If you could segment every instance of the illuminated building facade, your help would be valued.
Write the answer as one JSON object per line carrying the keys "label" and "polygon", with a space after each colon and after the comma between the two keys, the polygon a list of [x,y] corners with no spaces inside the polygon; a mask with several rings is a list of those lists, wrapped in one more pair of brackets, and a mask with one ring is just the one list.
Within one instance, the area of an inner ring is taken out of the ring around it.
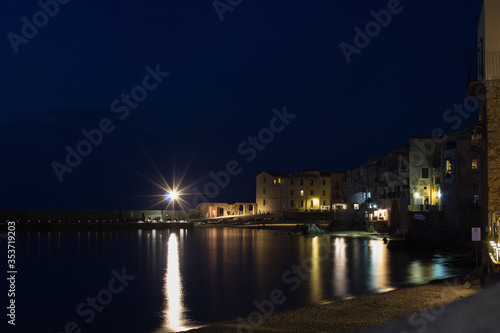
{"label": "illuminated building facade", "polygon": [[442,139],[430,135],[428,136],[411,136],[409,139],[409,174],[410,202],[409,211],[437,211],[441,209],[441,191],[440,187],[441,179],[441,155]]}
{"label": "illuminated building facade", "polygon": [[310,169],[297,172],[291,175],[281,172],[263,172],[256,177],[256,202],[261,213],[274,213],[290,211],[295,212],[330,211],[336,209],[345,209],[345,202],[343,196],[344,174],[327,172],[316,169]]}

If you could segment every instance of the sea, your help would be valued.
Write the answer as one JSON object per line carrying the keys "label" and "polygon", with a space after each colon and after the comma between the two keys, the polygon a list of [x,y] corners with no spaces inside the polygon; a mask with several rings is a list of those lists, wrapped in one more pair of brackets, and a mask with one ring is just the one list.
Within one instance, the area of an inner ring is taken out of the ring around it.
{"label": "sea", "polygon": [[[394,249],[389,250],[380,237],[365,233],[347,232],[316,236],[298,236],[272,230],[228,227],[204,227],[195,229],[165,230],[43,231],[17,232],[16,237],[15,332],[178,332],[219,322],[236,320],[253,325],[263,317],[273,313],[314,304],[321,304],[338,299],[347,299],[427,283],[432,280],[465,274],[464,268],[454,265],[451,259],[429,252]],[[4,312],[8,305],[4,298]],[[8,280],[4,290],[9,288]]]}

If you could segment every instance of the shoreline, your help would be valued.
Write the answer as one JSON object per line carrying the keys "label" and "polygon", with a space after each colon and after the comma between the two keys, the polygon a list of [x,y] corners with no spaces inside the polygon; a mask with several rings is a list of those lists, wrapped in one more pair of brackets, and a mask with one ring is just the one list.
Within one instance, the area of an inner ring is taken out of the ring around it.
{"label": "shoreline", "polygon": [[433,309],[444,306],[460,299],[464,299],[477,293],[481,289],[478,285],[469,289],[465,288],[460,278],[450,278],[441,281],[410,287],[404,287],[385,292],[360,296],[352,298],[329,301],[323,304],[306,306],[295,309],[275,312],[268,316],[240,316],[243,319],[213,324],[189,330],[189,332],[302,332],[308,331],[323,332],[356,332],[386,324],[400,318],[412,315],[416,318],[436,318],[439,311]]}

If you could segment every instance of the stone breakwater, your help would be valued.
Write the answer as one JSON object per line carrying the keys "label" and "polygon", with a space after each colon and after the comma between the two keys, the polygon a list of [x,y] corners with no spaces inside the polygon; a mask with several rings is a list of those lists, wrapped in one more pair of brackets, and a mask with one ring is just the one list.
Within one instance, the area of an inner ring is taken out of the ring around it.
{"label": "stone breakwater", "polygon": [[63,222],[83,221],[87,222],[90,220],[91,222],[102,221],[127,222],[143,221],[159,219],[167,220],[170,219],[184,219],[183,211],[151,210],[58,210],[47,209],[43,210],[0,210],[0,222],[8,221],[33,222],[49,222],[47,221],[56,222],[60,221]]}
{"label": "stone breakwater", "polygon": [[7,222],[12,221],[16,222],[16,230],[23,230],[85,229],[145,228],[188,228],[193,227],[193,223],[181,223],[179,222],[186,219],[182,211],[149,210],[48,210],[0,210],[0,225],[2,229],[6,228]]}

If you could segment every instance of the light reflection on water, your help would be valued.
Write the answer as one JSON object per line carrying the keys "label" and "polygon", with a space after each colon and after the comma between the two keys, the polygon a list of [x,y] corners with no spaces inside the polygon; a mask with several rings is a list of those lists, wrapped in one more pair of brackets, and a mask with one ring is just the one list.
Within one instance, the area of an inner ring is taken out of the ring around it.
{"label": "light reflection on water", "polygon": [[349,297],[348,290],[348,283],[347,278],[348,269],[347,265],[346,246],[345,239],[340,237],[336,237],[334,241],[334,255],[332,256],[333,268],[332,274],[333,276],[333,290],[337,291],[340,295],[344,295],[345,298]]}
{"label": "light reflection on water", "polygon": [[[106,327],[114,326],[119,331],[162,332],[181,331],[213,322],[231,320],[255,312],[254,301],[265,302],[273,290],[281,290],[287,301],[275,307],[277,311],[313,304],[320,304],[332,299],[352,297],[363,294],[386,291],[404,285],[421,284],[433,279],[460,274],[459,269],[448,264],[446,259],[435,257],[431,254],[413,253],[401,250],[389,251],[380,239],[368,236],[340,235],[326,235],[319,237],[306,237],[277,234],[273,231],[230,228],[201,228],[192,230],[149,230],[109,232],[74,232],[62,233],[38,232],[19,236],[19,256],[26,259],[23,275],[19,279],[19,290],[30,290],[29,299],[37,300],[32,307],[28,301],[20,302],[26,306],[23,311],[36,314],[33,321],[46,331],[59,329],[69,320],[74,320],[91,332],[107,332]],[[128,274],[138,276],[97,318],[93,326],[87,326],[75,313],[74,308],[87,297],[106,287],[112,269],[125,267]],[[52,313],[66,313],[62,318],[54,318],[35,304],[50,303],[53,308]],[[44,293],[45,290],[72,290],[72,293]],[[62,302],[55,295],[66,295]],[[300,274],[295,272],[294,267],[300,269]],[[131,330],[130,325],[135,325],[136,330]],[[138,323],[133,318],[142,318]]]}
{"label": "light reflection on water", "polygon": [[[322,262],[325,257],[321,257],[320,252],[320,237],[314,237],[311,241],[312,245],[311,246],[310,270],[311,288],[311,299],[316,303],[320,303],[322,300],[324,292],[322,280],[321,281],[322,273]],[[309,270],[308,258],[303,260],[305,269]]]}
{"label": "light reflection on water", "polygon": [[167,264],[164,289],[165,299],[165,306],[163,327],[169,331],[175,332],[187,330],[186,324],[184,303],[183,302],[183,291],[182,280],[179,265],[179,251],[177,237],[175,233],[171,233],[168,241]]}
{"label": "light reflection on water", "polygon": [[370,259],[371,269],[370,273],[371,289],[379,292],[383,292],[390,291],[396,288],[390,286],[388,275],[388,258],[389,253],[383,243],[378,239],[371,239],[368,241],[368,245],[370,253]]}

